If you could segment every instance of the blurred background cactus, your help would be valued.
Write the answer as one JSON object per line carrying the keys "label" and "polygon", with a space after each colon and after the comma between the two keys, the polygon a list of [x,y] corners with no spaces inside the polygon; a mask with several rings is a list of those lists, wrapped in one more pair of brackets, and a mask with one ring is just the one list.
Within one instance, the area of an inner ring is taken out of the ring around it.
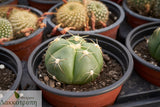
{"label": "blurred background cactus", "polygon": [[160,27],[156,29],[151,36],[148,41],[148,48],[150,53],[152,57],[156,59],[158,61],[160,61]]}
{"label": "blurred background cactus", "polygon": [[6,19],[2,18],[0,18],[0,39],[3,38],[13,38],[13,31],[11,23]]}
{"label": "blurred background cactus", "polygon": [[78,30],[83,28],[85,23],[86,23],[87,19],[86,16],[87,18],[87,13],[86,9],[81,3],[77,2],[69,2],[65,4],[58,9],[56,17],[57,21],[59,24],[62,23],[62,26],[65,27],[74,27]]}
{"label": "blurred background cactus", "polygon": [[127,0],[127,5],[128,3],[129,8],[138,13],[145,16],[149,16],[157,18],[160,18],[159,12],[160,10],[160,0]]}
{"label": "blurred background cactus", "polygon": [[46,52],[45,57],[45,64],[48,72],[52,77],[55,76],[58,80],[67,84],[84,84],[93,80],[98,76],[102,69],[103,65],[103,60],[102,53],[101,49],[98,44],[94,43],[90,43],[85,41],[82,37],[75,35],[75,36],[65,39],[59,37],[55,39],[55,40],[51,42]]}

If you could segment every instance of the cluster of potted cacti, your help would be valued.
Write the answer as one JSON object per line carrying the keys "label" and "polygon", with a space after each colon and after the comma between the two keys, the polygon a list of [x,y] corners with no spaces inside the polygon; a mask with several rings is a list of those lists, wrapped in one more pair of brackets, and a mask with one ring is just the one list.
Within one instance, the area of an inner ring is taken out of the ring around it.
{"label": "cluster of potted cacti", "polygon": [[[116,37],[119,27],[125,16],[122,8],[118,5],[122,0],[78,0],[61,0],[64,1],[57,4],[52,4],[47,0],[38,1],[36,0],[27,0],[32,7],[34,3],[47,1],[46,8],[37,4],[35,8],[20,5],[12,5],[0,6],[0,62],[6,64],[5,60],[10,64],[8,67],[12,66],[13,72],[17,75],[15,80],[16,86],[14,83],[11,89],[17,90],[22,74],[22,68],[18,57],[23,61],[28,61],[27,66],[30,77],[42,91],[44,97],[48,102],[54,106],[62,106],[69,107],[73,106],[80,107],[97,106],[95,107],[104,106],[110,106],[114,103],[120,92],[124,83],[132,73],[133,65],[135,66],[135,70],[144,78],[155,85],[160,86],[159,80],[160,80],[160,36],[160,23],[158,22],[151,23],[139,26],[141,24],[150,21],[159,21],[160,15],[159,16],[160,4],[159,0],[124,0],[123,5],[124,9],[131,9],[133,12],[126,10],[127,18],[133,18],[127,22],[136,28],[127,35],[126,43],[126,47],[117,41]],[[145,20],[141,23],[134,17],[130,16],[130,14],[135,12],[137,17],[139,13],[144,19],[149,16],[149,20]],[[86,84],[93,84],[88,87],[95,87],[88,90],[84,90],[78,91],[75,87],[83,87],[88,88]],[[50,37],[42,43],[42,34],[47,37],[47,33],[56,37]],[[98,81],[102,76],[104,72],[108,73],[102,82]],[[110,80],[106,80],[108,75],[114,75]],[[43,12],[49,10],[43,14],[43,13],[36,8],[41,8]],[[109,81],[114,80],[109,85],[105,80]],[[102,85],[97,88],[94,83]],[[139,50],[146,52],[148,52],[143,55]],[[67,86],[73,89],[66,89]],[[11,49],[14,53],[8,50],[6,49]],[[118,67],[113,64],[111,63],[116,63]],[[9,56],[6,52],[10,52]],[[143,44],[143,47],[138,45]],[[119,69],[116,72],[115,68]],[[56,0],[54,3],[60,1]],[[111,1],[117,2],[117,4]],[[133,63],[132,55],[134,59]],[[112,69],[109,68],[110,65]],[[120,77],[115,77],[117,75]]]}

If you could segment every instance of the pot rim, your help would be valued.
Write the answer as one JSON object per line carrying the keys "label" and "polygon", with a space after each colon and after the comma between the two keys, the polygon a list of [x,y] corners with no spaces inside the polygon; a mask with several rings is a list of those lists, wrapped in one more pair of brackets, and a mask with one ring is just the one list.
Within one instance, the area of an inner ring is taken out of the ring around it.
{"label": "pot rim", "polygon": [[126,41],[126,45],[131,54],[132,54],[133,58],[134,58],[141,63],[150,68],[157,71],[158,72],[160,72],[160,67],[156,66],[155,66],[152,64],[151,64],[148,62],[144,60],[136,54],[135,53],[131,45],[132,40],[135,36],[132,35],[138,32],[140,32],[141,29],[147,29],[145,28],[156,27],[154,25],[158,24],[159,26],[160,24],[160,22],[149,22],[151,23],[147,23],[139,26],[135,28],[130,32],[129,33],[127,36]]}
{"label": "pot rim", "polygon": [[8,0],[8,1],[1,3],[0,2],[0,6],[8,4],[14,1],[15,0]]}
{"label": "pot rim", "polygon": [[[20,38],[15,40],[7,41],[9,42],[4,42],[4,45],[0,45],[1,46],[6,46],[18,44],[30,39],[34,37],[44,30],[44,28],[38,28],[38,29],[29,35],[30,36]],[[27,8],[32,10],[30,11],[32,11],[38,15],[41,16],[43,13],[39,10],[33,7],[24,5],[10,5],[13,6],[23,8]],[[46,24],[46,19],[44,19],[43,22],[44,23]]]}
{"label": "pot rim", "polygon": [[160,21],[160,19],[151,17],[144,16],[137,13],[128,8],[126,1],[127,0],[123,0],[122,5],[122,6],[126,12],[135,17],[146,21],[152,21],[150,22],[156,21]]}
{"label": "pot rim", "polygon": [[[97,34],[91,34],[89,35],[100,37],[105,39],[109,39],[111,41],[115,43],[119,46],[123,48],[123,52],[124,50],[127,55],[126,57],[128,58],[128,69],[127,67],[125,71],[126,71],[121,79],[120,79],[116,82],[109,86],[99,89],[86,92],[77,92],[79,93],[75,92],[65,91],[50,87],[51,86],[47,86],[47,85],[42,83],[34,74],[32,62],[32,60],[35,56],[34,57],[35,53],[39,50],[39,48],[48,43],[52,40],[56,38],[57,37],[54,37],[44,42],[37,47],[32,53],[29,58],[27,66],[28,66],[28,71],[31,78],[38,86],[52,93],[63,96],[74,97],[87,97],[94,96],[106,93],[107,92],[112,91],[114,89],[119,87],[120,86],[128,79],[132,72],[133,68],[133,60],[131,55],[127,48],[124,46],[119,42],[113,39],[112,38]],[[81,34],[79,35],[83,35],[85,34]]]}
{"label": "pot rim", "polygon": [[22,76],[22,64],[20,60],[17,56],[16,54],[9,50],[3,47],[0,47],[0,51],[1,50],[8,53],[12,58],[13,59],[14,59],[17,66],[17,71],[16,78],[11,88],[9,89],[11,90],[15,90],[19,87],[18,86],[20,83]]}
{"label": "pot rim", "polygon": [[[124,11],[119,5],[114,2],[107,0],[108,1],[104,0],[100,0],[100,1],[105,3],[106,4],[112,5],[113,6],[119,10],[120,16],[116,22],[115,22],[111,25],[104,28],[94,30],[88,31],[77,31],[71,30],[67,31],[70,32],[74,34],[78,33],[83,34],[88,34],[101,33],[105,31],[107,31],[116,27],[122,23],[125,17],[125,15]],[[51,16],[47,16],[47,22],[54,28],[56,26],[51,20]],[[57,4],[50,8],[48,12],[53,12],[51,11],[57,8],[57,7],[63,4],[63,2],[61,2]],[[58,28],[59,31],[63,30],[63,28],[59,27],[61,28]]]}
{"label": "pot rim", "polygon": [[57,0],[48,1],[42,0],[27,0],[30,1],[38,3],[47,4],[53,4],[58,3],[62,0],[57,1]]}

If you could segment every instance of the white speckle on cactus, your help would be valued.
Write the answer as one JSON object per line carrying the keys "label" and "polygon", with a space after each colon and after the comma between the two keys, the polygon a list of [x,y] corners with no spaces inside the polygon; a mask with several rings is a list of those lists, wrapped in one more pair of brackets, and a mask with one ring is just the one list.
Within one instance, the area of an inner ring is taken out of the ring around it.
{"label": "white speckle on cactus", "polygon": [[86,50],[84,50],[83,53],[84,55],[88,55],[90,53]]}
{"label": "white speckle on cactus", "polygon": [[5,65],[1,64],[0,65],[0,69],[4,69],[5,67]]}
{"label": "white speckle on cactus", "polygon": [[94,71],[92,70],[90,70],[90,75],[93,75],[94,73]]}
{"label": "white speckle on cactus", "polygon": [[60,60],[61,59],[55,59],[55,63],[58,64],[59,64]]}
{"label": "white speckle on cactus", "polygon": [[56,42],[60,40],[60,38],[58,37],[53,41],[57,41]]}

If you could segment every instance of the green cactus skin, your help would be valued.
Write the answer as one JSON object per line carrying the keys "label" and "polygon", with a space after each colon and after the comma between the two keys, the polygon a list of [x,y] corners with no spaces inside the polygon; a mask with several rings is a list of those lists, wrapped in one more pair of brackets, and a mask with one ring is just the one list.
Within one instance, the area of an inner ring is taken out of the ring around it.
{"label": "green cactus skin", "polygon": [[8,19],[11,23],[13,27],[14,33],[14,38],[21,37],[25,36],[24,35],[24,34],[20,32],[22,29],[29,28],[33,28],[35,31],[38,27],[37,24],[38,18],[39,17],[35,14],[27,10],[21,9],[17,9],[19,10],[16,10],[13,12],[12,13],[9,17]]}
{"label": "green cactus skin", "polygon": [[60,7],[57,12],[56,18],[58,23],[62,23],[63,25],[63,27],[75,27],[77,31],[78,30],[79,30],[83,28],[85,23],[86,23],[86,19],[87,13],[86,9],[81,3],[75,2],[67,2],[67,3]]}
{"label": "green cactus skin", "polygon": [[103,65],[103,61],[102,52],[98,44],[94,43],[90,43],[85,41],[82,37],[78,36],[74,36],[67,39],[60,38],[56,38],[55,40],[51,42],[45,55],[45,63],[48,73],[52,76],[54,76],[60,81],[67,84],[84,84],[93,80],[98,76],[101,71]]}
{"label": "green cactus skin", "polygon": [[106,23],[108,21],[109,17],[109,10],[108,9],[102,2],[98,1],[93,1],[91,2],[87,5],[88,16],[91,18],[92,14],[90,13],[93,12],[96,18],[96,25],[99,25],[101,20],[102,22]]}
{"label": "green cactus skin", "polygon": [[2,18],[0,18],[0,39],[3,38],[12,38],[13,36],[13,31],[11,23],[6,19]]}
{"label": "green cactus skin", "polygon": [[153,33],[149,39],[148,44],[148,48],[150,53],[152,57],[156,59],[158,61],[160,61],[160,27],[156,29]]}

